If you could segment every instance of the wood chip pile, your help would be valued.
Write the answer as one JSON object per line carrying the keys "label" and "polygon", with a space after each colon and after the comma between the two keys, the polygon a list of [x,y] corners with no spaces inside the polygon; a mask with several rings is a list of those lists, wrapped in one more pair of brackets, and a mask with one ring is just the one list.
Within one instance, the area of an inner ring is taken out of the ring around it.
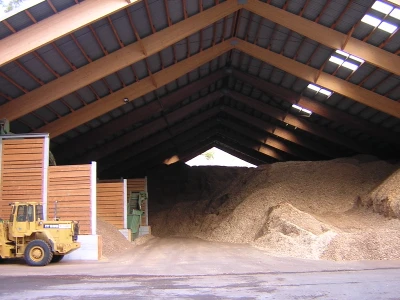
{"label": "wood chip pile", "polygon": [[372,206],[374,211],[383,214],[388,217],[394,217],[400,219],[400,170],[398,170],[394,173],[368,195],[362,203],[367,206]]}
{"label": "wood chip pile", "polygon": [[[237,243],[247,243],[264,250],[273,255],[318,259],[341,260],[376,259],[400,259],[400,222],[398,218],[399,204],[399,171],[400,164],[385,162],[369,156],[355,156],[357,157],[314,162],[287,162],[261,166],[255,169],[211,167],[189,167],[181,163],[149,175],[149,195],[150,199],[149,216],[154,236],[171,236],[198,237],[206,240]],[[389,206],[391,210],[377,208]],[[378,201],[387,203],[379,206]]]}
{"label": "wood chip pile", "polygon": [[116,256],[125,252],[133,247],[132,243],[127,240],[124,236],[116,227],[109,223],[98,218],[97,219],[97,234],[102,236],[102,252],[103,258],[107,258]]}

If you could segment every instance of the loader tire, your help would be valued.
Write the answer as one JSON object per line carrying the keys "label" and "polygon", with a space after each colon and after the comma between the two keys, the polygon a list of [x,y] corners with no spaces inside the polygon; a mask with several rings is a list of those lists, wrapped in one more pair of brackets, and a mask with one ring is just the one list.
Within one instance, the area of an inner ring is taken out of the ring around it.
{"label": "loader tire", "polygon": [[24,252],[24,257],[27,264],[31,266],[45,266],[50,263],[53,257],[53,254],[50,247],[48,243],[42,240],[34,240],[30,242],[29,243]]}
{"label": "loader tire", "polygon": [[59,262],[63,259],[64,255],[53,255],[53,258],[51,259],[51,263],[55,263]]}

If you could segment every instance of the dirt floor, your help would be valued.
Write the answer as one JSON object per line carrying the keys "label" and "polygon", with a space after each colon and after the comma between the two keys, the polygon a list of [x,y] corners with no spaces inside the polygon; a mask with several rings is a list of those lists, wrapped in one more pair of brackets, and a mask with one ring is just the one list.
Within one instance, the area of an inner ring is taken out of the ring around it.
{"label": "dirt floor", "polygon": [[331,260],[375,260],[400,259],[400,219],[400,208],[399,163],[382,161],[370,156],[359,156],[350,158],[311,162],[287,162],[261,166],[255,169],[216,167],[190,167],[180,162],[148,175],[149,197],[149,219],[153,235],[161,237],[182,237],[199,238],[210,241],[248,244],[276,256]]}

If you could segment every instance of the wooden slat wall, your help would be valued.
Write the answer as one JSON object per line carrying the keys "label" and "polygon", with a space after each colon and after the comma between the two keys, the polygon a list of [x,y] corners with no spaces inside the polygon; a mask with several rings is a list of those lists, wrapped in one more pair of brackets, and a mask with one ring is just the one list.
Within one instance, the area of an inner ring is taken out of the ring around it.
{"label": "wooden slat wall", "polygon": [[1,172],[0,209],[0,218],[9,219],[10,211],[9,203],[17,201],[34,201],[43,202],[42,194],[44,151],[44,144],[45,138],[31,138],[27,139],[2,139]]}
{"label": "wooden slat wall", "polygon": [[120,229],[124,228],[124,189],[124,182],[103,182],[105,183],[99,182],[97,184],[97,216],[103,220],[108,222]]}
{"label": "wooden slat wall", "polygon": [[68,166],[49,166],[49,173],[48,198],[48,220],[54,219],[54,205],[55,201],[58,201],[57,215],[61,220],[72,220],[79,221],[80,225],[80,234],[91,234],[91,165],[72,165]]}
{"label": "wooden slat wall", "polygon": [[[127,179],[127,196],[129,200],[130,194],[132,192],[138,192],[145,191],[147,192],[146,178],[142,178],[138,179]],[[144,214],[142,216],[141,221],[141,225],[146,226],[148,222],[147,221],[147,213],[148,213],[146,209],[148,204],[144,202],[143,205]]]}

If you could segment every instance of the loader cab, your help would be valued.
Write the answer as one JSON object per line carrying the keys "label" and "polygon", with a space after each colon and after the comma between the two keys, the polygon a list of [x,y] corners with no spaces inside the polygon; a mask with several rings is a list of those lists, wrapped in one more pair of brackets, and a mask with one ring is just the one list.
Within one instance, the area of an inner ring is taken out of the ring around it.
{"label": "loader cab", "polygon": [[25,235],[30,235],[35,228],[35,222],[38,221],[43,220],[43,205],[36,203],[12,203],[12,211],[9,222],[13,225],[9,227],[11,235],[17,237]]}

